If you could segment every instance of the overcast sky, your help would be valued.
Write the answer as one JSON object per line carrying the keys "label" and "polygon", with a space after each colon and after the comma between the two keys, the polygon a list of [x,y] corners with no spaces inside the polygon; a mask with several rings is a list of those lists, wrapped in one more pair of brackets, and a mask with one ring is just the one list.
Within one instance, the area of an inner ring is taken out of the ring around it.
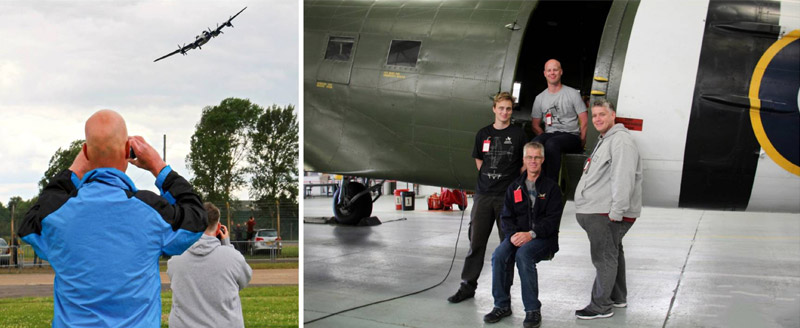
{"label": "overcast sky", "polygon": [[[38,194],[38,184],[54,151],[84,137],[84,121],[97,110],[109,108],[120,112],[126,120],[129,134],[142,136],[161,153],[163,147],[162,136],[167,135],[167,163],[187,178],[191,176],[185,165],[190,139],[203,107],[216,105],[228,97],[247,98],[260,106],[298,104],[298,2],[294,0],[273,0],[269,1],[118,1],[54,1],[46,2],[0,1],[0,96],[0,161],[4,169],[0,171],[0,202],[7,204],[9,197],[18,196],[28,199]],[[153,60],[177,49],[177,44],[191,43],[203,29],[215,27],[246,6],[246,10],[233,21],[234,28],[226,27],[223,34],[184,56],[177,54],[155,63]],[[155,190],[153,175],[130,165],[127,172],[139,189]],[[247,190],[239,190],[236,196],[248,200]]]}

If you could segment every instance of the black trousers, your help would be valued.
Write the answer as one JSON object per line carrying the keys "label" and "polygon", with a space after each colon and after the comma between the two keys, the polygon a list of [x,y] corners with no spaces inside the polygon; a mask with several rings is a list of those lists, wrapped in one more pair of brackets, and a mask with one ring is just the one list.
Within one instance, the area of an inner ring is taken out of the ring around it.
{"label": "black trousers", "polygon": [[551,133],[543,133],[531,140],[543,144],[545,149],[545,160],[542,166],[542,174],[551,179],[558,182],[558,177],[561,166],[561,155],[564,153],[577,153],[581,152],[581,141],[579,136],[565,132],[555,132]]}
{"label": "black trousers", "polygon": [[484,263],[487,243],[491,233],[493,226],[497,226],[499,239],[501,242],[504,238],[499,219],[504,203],[504,195],[484,195],[476,194],[473,199],[473,206],[471,212],[471,218],[469,230],[470,250],[465,259],[461,277],[461,287],[473,291],[477,288],[477,281],[480,276]]}

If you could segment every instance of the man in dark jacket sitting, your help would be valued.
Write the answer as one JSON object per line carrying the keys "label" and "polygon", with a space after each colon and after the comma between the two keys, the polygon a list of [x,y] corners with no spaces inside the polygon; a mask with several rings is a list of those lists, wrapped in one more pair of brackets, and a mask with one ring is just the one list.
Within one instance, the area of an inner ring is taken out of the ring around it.
{"label": "man in dark jacket sitting", "polygon": [[538,281],[536,265],[539,261],[551,258],[558,250],[558,233],[563,207],[560,188],[554,181],[544,176],[540,176],[542,164],[544,160],[544,146],[537,142],[531,142],[524,145],[523,160],[526,172],[509,185],[505,197],[504,207],[500,217],[503,231],[506,237],[496,249],[492,257],[492,291],[494,299],[494,309],[483,318],[486,323],[494,323],[511,314],[510,289],[513,281],[515,261],[519,269],[522,296],[526,317],[523,323],[524,327],[539,327],[541,323],[540,302],[538,298]]}

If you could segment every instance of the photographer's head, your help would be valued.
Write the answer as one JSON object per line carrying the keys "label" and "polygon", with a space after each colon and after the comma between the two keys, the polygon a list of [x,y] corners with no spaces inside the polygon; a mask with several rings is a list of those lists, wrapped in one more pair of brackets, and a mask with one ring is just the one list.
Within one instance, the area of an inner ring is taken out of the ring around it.
{"label": "photographer's head", "polygon": [[217,228],[220,218],[220,210],[216,206],[209,202],[204,202],[204,208],[207,213],[208,217],[208,225],[206,231],[205,229],[205,234],[213,236],[216,236],[217,232]]}
{"label": "photographer's head", "polygon": [[85,127],[86,142],[83,146],[83,150],[89,163],[89,169],[93,169],[103,167],[110,167],[125,171],[128,163],[127,159],[130,147],[129,143],[127,130],[125,122],[121,115],[111,110],[100,110],[92,115],[86,122]]}

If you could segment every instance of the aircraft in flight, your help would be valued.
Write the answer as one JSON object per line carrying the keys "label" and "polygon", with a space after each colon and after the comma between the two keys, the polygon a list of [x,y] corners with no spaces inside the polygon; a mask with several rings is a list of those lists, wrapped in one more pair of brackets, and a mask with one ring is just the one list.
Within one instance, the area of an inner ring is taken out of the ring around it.
{"label": "aircraft in flight", "polygon": [[[476,130],[492,122],[491,96],[502,90],[519,95],[512,122],[530,131],[530,109],[534,96],[546,88],[542,66],[551,57],[562,62],[562,82],[595,99],[606,98],[616,104],[618,118],[631,129],[644,164],[643,201],[647,206],[766,211],[800,212],[800,5],[793,1],[654,0],[626,1],[479,1],[392,1],[305,2],[304,14],[304,164],[308,170],[374,179],[388,179],[455,188],[474,189],[477,172],[471,154]],[[354,223],[372,208],[370,190],[360,183],[345,181],[334,199],[334,212],[339,222]],[[574,192],[586,154],[567,155],[561,181],[568,196]],[[590,127],[586,147],[590,152],[597,140],[597,131]]]}
{"label": "aircraft in flight", "polygon": [[188,44],[182,45],[184,46],[178,45],[178,49],[168,54],[154,60],[155,62],[173,55],[179,53],[185,56],[188,51],[196,48],[199,49],[203,49],[200,47],[208,42],[213,38],[216,37],[220,34],[225,34],[221,31],[225,27],[233,27],[232,20],[237,17],[240,13],[244,11],[247,7],[245,7],[233,16],[230,16],[228,20],[220,25],[218,24],[217,28],[213,30],[209,29],[202,31],[200,35],[197,35],[195,41]]}

